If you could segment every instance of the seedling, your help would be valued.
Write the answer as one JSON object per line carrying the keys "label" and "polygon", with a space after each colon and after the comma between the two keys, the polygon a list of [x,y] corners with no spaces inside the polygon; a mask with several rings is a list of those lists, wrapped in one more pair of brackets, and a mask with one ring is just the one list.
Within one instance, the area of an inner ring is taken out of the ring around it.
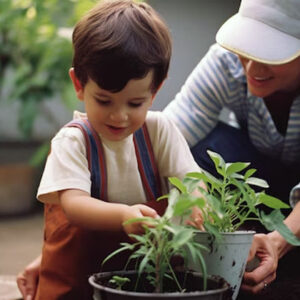
{"label": "seedling", "polygon": [[[132,222],[141,221],[148,224],[144,226],[145,232],[143,235],[139,235],[131,234],[130,236],[136,242],[130,243],[121,243],[121,247],[107,257],[103,262],[103,264],[107,262],[112,257],[124,251],[129,250],[133,252],[129,258],[128,263],[133,260],[136,262],[137,270],[140,277],[142,273],[146,273],[146,277],[148,281],[154,288],[154,292],[159,293],[164,292],[164,278],[172,279],[176,284],[177,288],[179,292],[184,292],[184,288],[180,284],[176,276],[176,272],[171,262],[172,258],[178,255],[182,257],[184,262],[184,266],[187,266],[187,258],[191,257],[193,262],[201,265],[204,281],[204,287],[206,290],[206,278],[207,276],[205,263],[202,256],[202,252],[208,249],[199,243],[194,242],[194,236],[198,229],[185,225],[182,220],[189,213],[186,209],[186,202],[184,206],[182,201],[186,201],[182,196],[178,190],[173,188],[168,196],[168,206],[163,216],[156,219],[145,217],[137,219],[133,219],[126,222],[128,224]],[[181,219],[178,225],[171,221],[175,217]]]}
{"label": "seedling", "polygon": [[110,283],[115,285],[117,290],[122,290],[122,288],[126,282],[127,283],[130,282],[130,279],[128,278],[115,275],[115,276],[111,277],[113,278],[109,280],[109,284]]}
{"label": "seedling", "polygon": [[[247,169],[250,163],[242,162],[226,163],[222,157],[218,154],[209,150],[207,151],[214,164],[217,172],[221,178],[217,178],[204,170],[201,172],[188,173],[182,182],[172,177],[171,181],[186,198],[195,189],[199,189],[206,204],[205,205],[199,200],[193,202],[202,210],[205,229],[218,238],[220,232],[233,232],[240,228],[246,221],[259,221],[269,231],[277,230],[290,244],[296,245],[300,245],[300,242],[283,222],[284,217],[280,210],[289,208],[289,206],[277,198],[269,195],[263,190],[257,193],[251,186],[256,186],[262,189],[268,188],[268,183],[264,180],[253,176],[257,169]],[[271,213],[267,214],[259,208],[261,204],[273,209]],[[206,185],[206,189],[202,188],[198,183],[202,181]],[[240,173],[244,170],[244,174]]]}

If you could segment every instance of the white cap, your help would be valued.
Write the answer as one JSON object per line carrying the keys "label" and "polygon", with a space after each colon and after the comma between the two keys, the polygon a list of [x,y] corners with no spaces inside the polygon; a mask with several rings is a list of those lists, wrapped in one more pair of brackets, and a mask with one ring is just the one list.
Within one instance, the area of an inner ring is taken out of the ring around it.
{"label": "white cap", "polygon": [[289,62],[300,56],[300,0],[242,0],[238,13],[233,16],[223,24],[217,33],[216,38],[217,43],[223,47],[237,54],[253,60],[267,64],[272,64],[277,65]]}

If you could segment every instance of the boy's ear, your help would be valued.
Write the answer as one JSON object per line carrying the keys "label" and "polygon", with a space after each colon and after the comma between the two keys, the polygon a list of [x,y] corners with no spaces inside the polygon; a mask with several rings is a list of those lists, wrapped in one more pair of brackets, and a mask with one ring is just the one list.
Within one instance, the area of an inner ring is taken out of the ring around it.
{"label": "boy's ear", "polygon": [[83,88],[79,80],[76,76],[75,73],[74,68],[70,68],[69,73],[69,75],[73,83],[74,88],[76,92],[77,98],[80,100],[84,100],[83,93]]}

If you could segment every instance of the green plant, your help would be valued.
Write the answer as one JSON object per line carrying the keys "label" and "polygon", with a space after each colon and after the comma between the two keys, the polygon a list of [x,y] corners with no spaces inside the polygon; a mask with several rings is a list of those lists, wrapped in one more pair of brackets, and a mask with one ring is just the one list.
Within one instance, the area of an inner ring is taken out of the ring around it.
{"label": "green plant", "polygon": [[[251,176],[257,171],[253,169],[244,170],[251,164],[244,162],[226,163],[222,157],[218,154],[209,150],[207,151],[214,164],[217,172],[221,178],[217,178],[205,171],[187,174],[183,181],[173,178],[172,182],[180,191],[181,197],[187,199],[194,189],[198,189],[203,196],[203,201],[205,198],[205,205],[195,197],[189,201],[189,205],[197,205],[202,211],[205,229],[217,237],[220,232],[234,232],[247,221],[252,220],[259,221],[270,231],[276,230],[291,244],[296,245],[300,245],[300,241],[293,234],[283,222],[284,216],[279,209],[289,208],[289,206],[278,199],[265,193],[265,191],[257,192],[251,187],[253,185],[262,188],[268,188],[267,181]],[[258,207],[263,204],[273,209],[269,215],[265,213]],[[202,181],[206,185],[207,189],[203,189],[198,183]],[[240,171],[246,171],[242,175]]]}
{"label": "green plant", "polygon": [[[171,261],[173,257],[178,255],[182,257],[185,265],[187,265],[187,261],[188,253],[194,263],[200,263],[204,279],[204,286],[206,289],[206,267],[201,252],[207,250],[204,246],[198,243],[194,242],[194,236],[198,229],[183,224],[183,218],[189,214],[189,210],[185,210],[186,206],[181,202],[185,200],[176,189],[172,189],[168,197],[168,206],[163,216],[159,218],[155,219],[147,217],[129,220],[127,223],[139,221],[146,222],[144,235],[131,234],[130,237],[136,241],[132,243],[121,243],[121,247],[107,257],[103,262],[104,264],[112,257],[124,251],[130,250],[132,253],[129,258],[128,263],[134,259],[139,276],[143,273],[147,274],[147,279],[151,285],[155,288],[155,292],[164,292],[164,278],[168,278],[174,280],[180,292],[184,292],[183,288],[178,281]],[[179,224],[175,224],[172,220],[178,216],[180,220]]]}
{"label": "green plant", "polygon": [[19,110],[18,128],[25,138],[31,137],[33,126],[37,116],[41,113],[53,123],[53,117],[48,109],[41,112],[43,108],[41,104],[56,97],[72,110],[77,102],[68,73],[72,59],[72,48],[70,36],[60,34],[66,26],[73,26],[80,16],[93,4],[96,0],[67,0],[63,1],[55,0],[0,0],[0,7],[0,100],[8,102],[17,101]]}
{"label": "green plant", "polygon": [[122,287],[128,282],[130,282],[130,279],[128,278],[115,275],[115,276],[111,277],[113,278],[109,280],[110,283],[115,285],[117,290],[122,290]]}

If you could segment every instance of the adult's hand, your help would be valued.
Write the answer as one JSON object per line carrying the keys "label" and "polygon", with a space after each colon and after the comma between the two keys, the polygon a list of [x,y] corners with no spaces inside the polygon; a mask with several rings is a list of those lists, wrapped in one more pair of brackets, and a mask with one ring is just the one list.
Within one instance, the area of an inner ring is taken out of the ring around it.
{"label": "adult's hand", "polygon": [[255,294],[259,292],[273,281],[276,277],[276,273],[278,262],[278,253],[275,246],[273,242],[267,234],[255,234],[248,258],[248,264],[252,264],[253,260],[257,259],[258,265],[255,269],[247,271],[247,267],[246,270],[241,287],[244,291]]}
{"label": "adult's hand", "polygon": [[41,263],[41,255],[35,259],[28,265],[26,266],[24,270],[17,275],[17,284],[20,291],[22,295],[24,300],[33,300],[35,296],[37,289],[38,280],[39,276],[39,272]]}

